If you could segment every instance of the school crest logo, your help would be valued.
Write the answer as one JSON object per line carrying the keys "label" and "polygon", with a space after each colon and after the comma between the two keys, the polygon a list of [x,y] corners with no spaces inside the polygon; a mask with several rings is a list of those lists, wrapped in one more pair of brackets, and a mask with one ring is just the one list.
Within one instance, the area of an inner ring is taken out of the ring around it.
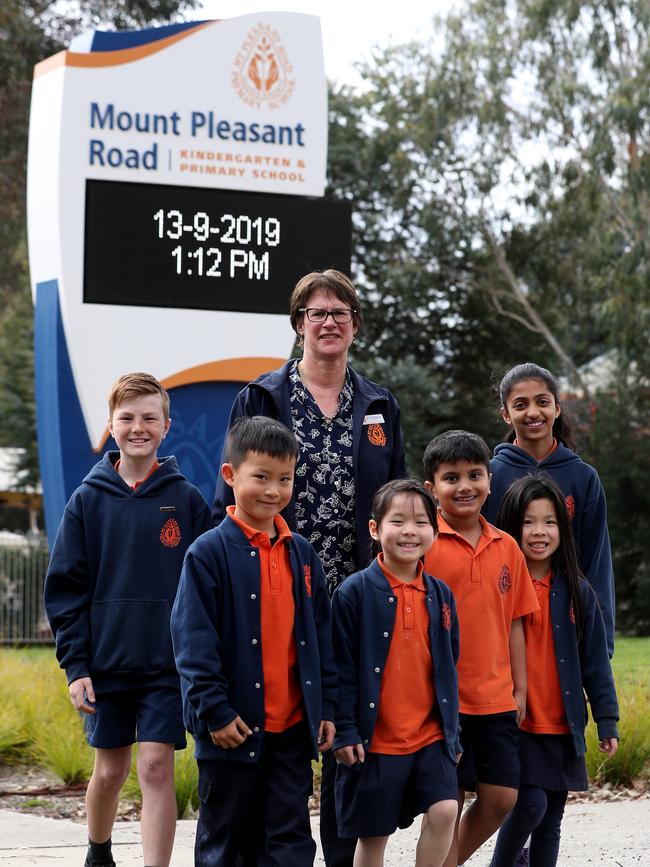
{"label": "school crest logo", "polygon": [[502,594],[505,595],[511,590],[512,584],[512,580],[510,572],[508,566],[504,565],[501,570],[499,577],[498,584],[499,589]]}
{"label": "school crest logo", "polygon": [[451,616],[450,607],[447,603],[443,603],[441,610],[442,625],[445,630],[450,631],[451,625]]}
{"label": "school crest logo", "polygon": [[573,495],[566,495],[565,501],[568,513],[571,520],[575,515],[575,500]]}
{"label": "school crest logo", "polygon": [[304,578],[308,596],[312,597],[311,574],[311,565],[304,565]]}
{"label": "school crest logo", "polygon": [[273,27],[261,23],[249,31],[235,58],[231,75],[231,83],[235,91],[242,101],[248,105],[259,108],[263,105],[272,108],[279,108],[289,100],[295,88],[295,82],[292,65],[279,33]]}
{"label": "school crest logo", "polygon": [[181,532],[179,524],[175,518],[169,518],[163,525],[160,532],[160,540],[164,546],[171,548],[177,547],[181,540]]}
{"label": "school crest logo", "polygon": [[380,447],[385,446],[387,441],[385,433],[381,424],[368,424],[367,436],[371,444]]}

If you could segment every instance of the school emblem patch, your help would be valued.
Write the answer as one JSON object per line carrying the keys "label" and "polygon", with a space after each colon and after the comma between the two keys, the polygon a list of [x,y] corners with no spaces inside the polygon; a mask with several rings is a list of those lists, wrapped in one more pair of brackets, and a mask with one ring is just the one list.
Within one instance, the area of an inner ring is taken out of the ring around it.
{"label": "school emblem patch", "polygon": [[498,582],[498,586],[501,593],[505,595],[509,592],[512,586],[512,581],[510,572],[508,566],[504,565],[500,573]]}
{"label": "school emblem patch", "polygon": [[443,603],[441,610],[441,614],[442,624],[443,628],[450,632],[451,624],[451,616],[450,607],[447,603]]}
{"label": "school emblem patch", "polygon": [[312,593],[311,580],[311,565],[304,565],[304,578],[307,591],[308,595],[311,597]]}
{"label": "school emblem patch", "polygon": [[181,540],[181,532],[179,524],[175,518],[169,518],[163,525],[160,532],[160,540],[164,546],[171,548],[178,546]]}
{"label": "school emblem patch", "polygon": [[568,513],[571,519],[573,519],[575,512],[575,499],[571,494],[565,497],[565,501]]}
{"label": "school emblem patch", "polygon": [[368,427],[367,433],[370,443],[376,446],[385,446],[387,441],[386,436],[381,424],[370,424]]}

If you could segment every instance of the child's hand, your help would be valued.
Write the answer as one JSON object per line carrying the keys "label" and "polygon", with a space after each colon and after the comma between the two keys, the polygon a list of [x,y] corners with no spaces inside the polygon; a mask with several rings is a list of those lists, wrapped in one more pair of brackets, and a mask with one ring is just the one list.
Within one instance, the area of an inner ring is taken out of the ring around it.
{"label": "child's hand", "polygon": [[318,751],[323,752],[329,750],[332,746],[336,731],[335,725],[332,721],[326,720],[322,720],[319,725],[318,738]]}
{"label": "child's hand", "polygon": [[610,757],[614,756],[617,751],[618,747],[618,738],[607,738],[599,741],[599,750],[605,754]]}
{"label": "child's hand", "polygon": [[526,716],[526,704],[527,690],[515,690],[513,694],[516,705],[516,718],[517,726],[520,727]]}
{"label": "child's hand", "polygon": [[95,701],[95,696],[91,678],[89,677],[83,677],[73,681],[69,685],[69,692],[72,704],[75,709],[87,714],[95,714],[96,712],[94,705]]}
{"label": "child's hand", "polygon": [[354,745],[343,747],[335,751],[335,757],[340,763],[349,766],[363,763],[365,759],[365,752],[362,744],[359,743]]}
{"label": "child's hand", "polygon": [[241,745],[252,732],[238,715],[232,722],[218,730],[209,732],[214,744],[224,749],[236,748]]}

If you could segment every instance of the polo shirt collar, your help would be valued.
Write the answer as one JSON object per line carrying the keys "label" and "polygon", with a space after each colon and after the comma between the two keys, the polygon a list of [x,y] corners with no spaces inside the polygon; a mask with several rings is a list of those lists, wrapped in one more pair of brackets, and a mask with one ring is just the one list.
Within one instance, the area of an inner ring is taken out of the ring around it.
{"label": "polo shirt collar", "polygon": [[[479,515],[479,519],[482,529],[482,535],[486,537],[490,541],[494,539],[499,539],[503,536],[500,531],[486,520],[482,515]],[[463,539],[462,535],[452,528],[446,521],[439,509],[438,514],[438,531],[439,535],[453,535]]]}
{"label": "polo shirt collar", "polygon": [[551,568],[541,579],[537,579],[533,578],[533,582],[540,584],[547,588],[551,588],[553,581],[553,572]]}
{"label": "polo shirt collar", "polygon": [[[248,540],[257,544],[270,544],[270,539],[269,534],[258,530],[245,523],[235,515],[235,505],[229,505],[226,509],[228,515],[231,519],[242,531],[246,536]],[[274,525],[278,535],[278,542],[285,542],[292,537],[291,531],[286,522],[280,514],[276,514],[274,518]]]}
{"label": "polo shirt collar", "polygon": [[418,561],[416,578],[411,582],[406,582],[400,579],[396,576],[385,566],[383,553],[379,553],[377,559],[378,564],[383,574],[391,586],[391,589],[396,590],[405,585],[424,592],[428,592],[424,583],[423,572],[423,565],[421,561]]}

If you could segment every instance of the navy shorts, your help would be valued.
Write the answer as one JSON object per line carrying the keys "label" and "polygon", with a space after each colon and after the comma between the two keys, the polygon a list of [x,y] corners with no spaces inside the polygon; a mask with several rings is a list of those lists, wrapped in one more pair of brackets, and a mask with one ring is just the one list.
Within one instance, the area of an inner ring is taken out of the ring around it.
{"label": "navy shorts", "polygon": [[340,838],[349,838],[389,836],[398,828],[409,827],[416,816],[426,812],[433,804],[443,800],[457,801],[458,788],[455,762],[448,754],[444,740],[439,740],[409,755],[393,755],[366,753],[364,763],[351,766],[338,764],[335,785],[336,812]]}
{"label": "navy shorts", "polygon": [[131,745],[136,742],[172,743],[177,750],[186,747],[185,731],[182,716],[182,704],[180,690],[166,685],[123,690],[96,695],[95,714],[84,714],[84,725],[88,742],[93,748],[112,749]]}
{"label": "navy shorts", "polygon": [[518,789],[520,776],[519,743],[519,731],[516,721],[516,711],[479,715],[460,714],[460,722],[461,730],[460,739],[463,751],[458,767],[458,788],[464,791],[476,791],[476,783],[482,783]]}

